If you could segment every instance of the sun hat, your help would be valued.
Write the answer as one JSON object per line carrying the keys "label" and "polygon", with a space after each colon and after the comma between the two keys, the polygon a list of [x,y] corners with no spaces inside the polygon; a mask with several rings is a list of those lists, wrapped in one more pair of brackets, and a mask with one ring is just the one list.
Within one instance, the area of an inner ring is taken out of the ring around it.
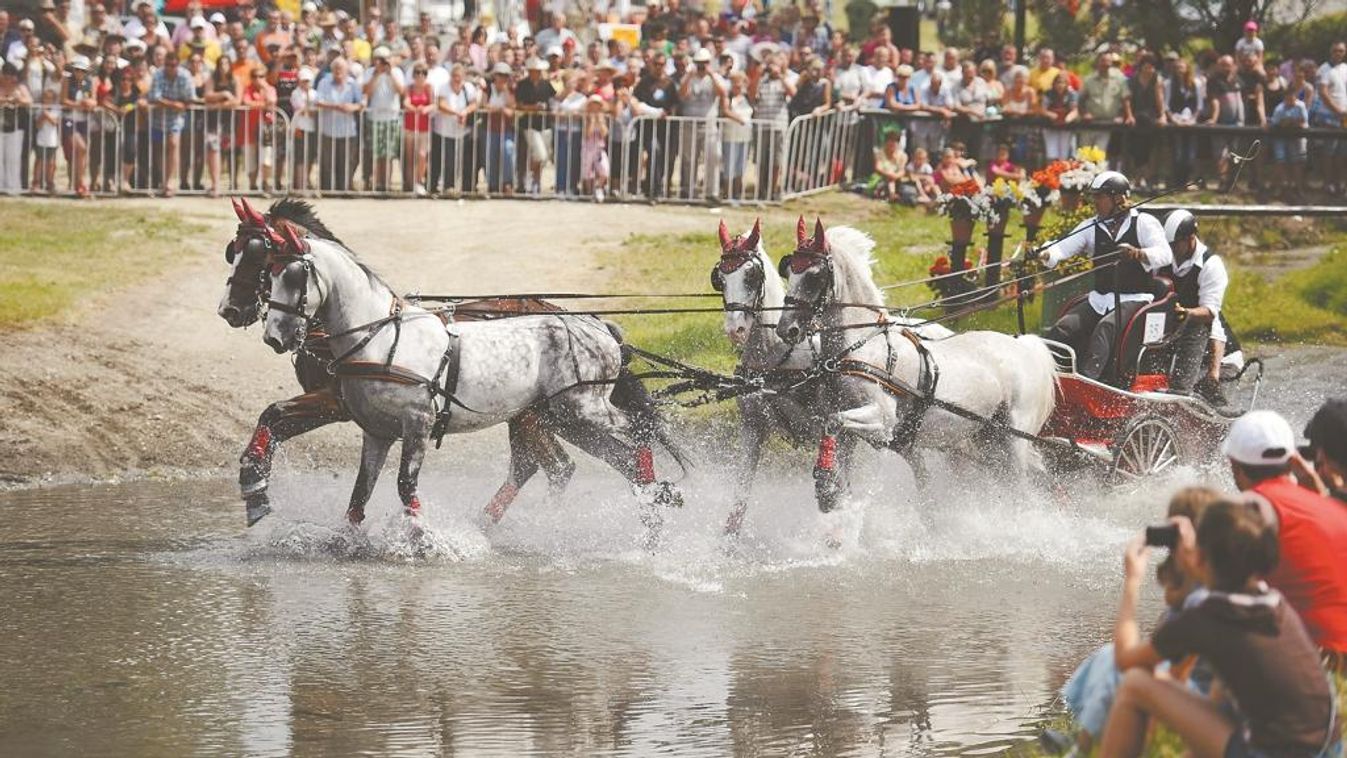
{"label": "sun hat", "polygon": [[545,57],[560,57],[564,54],[562,48],[558,45],[551,45],[546,52]]}
{"label": "sun hat", "polygon": [[532,57],[527,61],[526,66],[529,70],[538,71],[547,71],[549,68],[549,64],[545,61],[536,57]]}
{"label": "sun hat", "polygon": [[88,57],[81,55],[75,55],[66,66],[70,69],[88,72],[91,68],[91,63]]}
{"label": "sun hat", "polygon": [[1222,454],[1231,460],[1245,465],[1264,466],[1278,466],[1286,463],[1297,449],[1295,435],[1286,419],[1275,412],[1267,410],[1256,410],[1245,414],[1232,423],[1222,446]]}
{"label": "sun hat", "polygon": [[136,50],[144,52],[147,48],[146,42],[139,38],[133,38],[128,40],[125,46],[127,51]]}
{"label": "sun hat", "polygon": [[299,70],[297,77],[299,81],[304,81],[313,82],[315,78],[315,74],[312,68],[304,67]]}
{"label": "sun hat", "polygon": [[710,50],[706,47],[702,47],[693,55],[692,59],[694,63],[706,63],[711,61],[713,56]]}
{"label": "sun hat", "polygon": [[329,27],[336,26],[337,22],[336,16],[330,11],[326,11],[320,15],[318,23],[319,27]]}
{"label": "sun hat", "polygon": [[35,26],[34,22],[30,18],[25,18],[20,20],[18,24],[18,28],[22,30],[34,30]]}
{"label": "sun hat", "polygon": [[1243,27],[1245,31],[1256,31],[1260,28],[1257,22],[1253,20],[1250,20],[1245,23]]}
{"label": "sun hat", "polygon": [[502,62],[498,62],[491,68],[491,74],[494,76],[511,76],[513,71],[509,64]]}
{"label": "sun hat", "polygon": [[227,23],[226,17],[221,13],[217,11],[210,16],[209,20],[211,24],[223,24]]}
{"label": "sun hat", "polygon": [[315,2],[307,1],[302,4],[301,9],[302,13],[309,13],[317,11],[317,6]]}
{"label": "sun hat", "polygon": [[391,55],[391,51],[387,46],[380,45],[374,49],[372,55],[374,59],[388,59]]}
{"label": "sun hat", "polygon": [[189,29],[196,29],[198,28],[205,29],[209,27],[209,23],[203,16],[195,16],[189,21]]}

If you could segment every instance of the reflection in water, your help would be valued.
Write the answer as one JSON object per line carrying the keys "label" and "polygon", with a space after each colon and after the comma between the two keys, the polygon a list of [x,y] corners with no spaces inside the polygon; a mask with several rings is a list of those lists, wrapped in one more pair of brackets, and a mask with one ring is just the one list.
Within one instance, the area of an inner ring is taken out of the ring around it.
{"label": "reflection in water", "polygon": [[[1110,634],[1122,540],[1162,511],[1163,498],[1178,483],[1207,475],[1189,471],[1141,491],[1101,494],[1086,486],[1071,505],[965,475],[926,505],[913,502],[910,477],[885,456],[865,459],[872,487],[849,512],[823,518],[812,508],[808,475],[768,475],[749,518],[747,540],[731,550],[717,542],[726,489],[703,469],[688,482],[689,505],[673,517],[664,549],[653,555],[636,550],[639,528],[625,489],[610,472],[585,467],[559,503],[531,489],[489,539],[468,524],[495,487],[503,457],[451,469],[433,455],[424,478],[431,540],[410,545],[388,479],[376,495],[367,533],[352,535],[338,525],[350,480],[279,470],[276,516],[245,533],[231,482],[186,482],[55,488],[0,494],[0,755],[301,755],[422,753],[528,755],[892,755],[992,753],[1029,736],[1075,662]],[[1296,383],[1271,383],[1264,401],[1302,422],[1341,373],[1345,352],[1300,356]],[[825,533],[847,535],[840,550],[823,547]],[[1269,364],[1270,376],[1292,371],[1283,358]]]}

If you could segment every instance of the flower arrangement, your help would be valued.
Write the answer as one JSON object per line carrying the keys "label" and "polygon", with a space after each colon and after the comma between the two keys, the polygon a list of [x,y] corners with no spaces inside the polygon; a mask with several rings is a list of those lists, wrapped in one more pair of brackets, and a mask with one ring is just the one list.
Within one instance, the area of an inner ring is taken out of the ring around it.
{"label": "flower arrangement", "polygon": [[1061,176],[1076,167],[1076,161],[1057,160],[1031,174],[1029,178],[1021,183],[1019,188],[1020,204],[1025,213],[1030,213],[1037,210],[1043,210],[1057,202],[1060,197]]}
{"label": "flower arrangement", "polygon": [[1088,188],[1094,177],[1106,169],[1106,154],[1102,149],[1092,146],[1078,148],[1073,167],[1059,174],[1060,190],[1082,192]]}
{"label": "flower arrangement", "polygon": [[969,221],[983,220],[993,224],[997,218],[991,204],[989,196],[984,193],[982,185],[975,180],[970,179],[950,187],[935,198],[935,208],[939,213],[954,220]]}
{"label": "flower arrangement", "polygon": [[953,266],[948,256],[941,255],[935,259],[934,263],[928,268],[928,273],[931,279],[926,283],[938,299],[945,300],[971,291],[977,288],[976,276],[972,270],[972,262],[964,261],[961,275],[954,276]]}
{"label": "flower arrangement", "polygon": [[991,210],[991,216],[986,220],[989,227],[1003,226],[1008,219],[1010,210],[1015,206],[1023,202],[1023,195],[1020,183],[1007,181],[1003,178],[998,177],[992,184],[987,186],[983,191]]}

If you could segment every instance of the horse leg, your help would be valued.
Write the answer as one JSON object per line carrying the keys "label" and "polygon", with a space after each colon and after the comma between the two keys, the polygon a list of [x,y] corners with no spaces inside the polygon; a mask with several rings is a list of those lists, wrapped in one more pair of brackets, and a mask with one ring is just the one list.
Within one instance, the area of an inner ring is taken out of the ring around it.
{"label": "horse leg", "polygon": [[347,420],[348,416],[331,389],[322,389],[271,404],[261,415],[248,444],[240,458],[239,487],[247,509],[247,523],[249,527],[271,512],[267,491],[275,451],[282,442],[334,422]]}
{"label": "horse leg", "polygon": [[851,465],[858,436],[830,426],[824,433],[820,441],[814,472],[816,501],[821,512],[828,513],[836,508],[849,483]]}
{"label": "horse leg", "polygon": [[740,404],[742,420],[740,431],[740,445],[735,494],[730,514],[724,528],[724,533],[728,535],[738,534],[742,526],[762,452],[767,433],[767,425],[763,414],[749,407],[751,403],[747,400]]}
{"label": "horse leg", "polygon": [[485,514],[493,525],[499,522],[526,482],[533,477],[542,465],[546,470],[550,486],[554,492],[564,488],[574,470],[574,464],[542,425],[539,415],[534,411],[527,411],[508,421],[508,430],[511,452],[510,467],[507,478],[484,509]]}
{"label": "horse leg", "polygon": [[355,525],[363,521],[365,515],[364,510],[373,490],[392,444],[392,440],[388,440],[376,437],[366,432],[363,438],[360,467],[347,511],[348,522]]}
{"label": "horse leg", "polygon": [[418,483],[427,445],[430,427],[430,419],[417,416],[411,421],[404,424],[402,440],[400,465],[397,483],[399,496],[403,504],[405,515],[415,518],[421,514],[421,505],[417,491]]}

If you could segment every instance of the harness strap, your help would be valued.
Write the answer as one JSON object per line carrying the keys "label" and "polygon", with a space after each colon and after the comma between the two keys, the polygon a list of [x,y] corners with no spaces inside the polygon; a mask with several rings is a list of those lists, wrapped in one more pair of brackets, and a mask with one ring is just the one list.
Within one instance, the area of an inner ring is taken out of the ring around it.
{"label": "harness strap", "polygon": [[449,340],[446,349],[431,385],[432,392],[443,398],[445,402],[437,414],[431,432],[437,450],[441,445],[443,437],[447,432],[451,418],[452,406],[456,405],[471,412],[475,412],[457,399],[456,394],[459,379],[461,355],[460,336],[453,331],[445,330]]}

